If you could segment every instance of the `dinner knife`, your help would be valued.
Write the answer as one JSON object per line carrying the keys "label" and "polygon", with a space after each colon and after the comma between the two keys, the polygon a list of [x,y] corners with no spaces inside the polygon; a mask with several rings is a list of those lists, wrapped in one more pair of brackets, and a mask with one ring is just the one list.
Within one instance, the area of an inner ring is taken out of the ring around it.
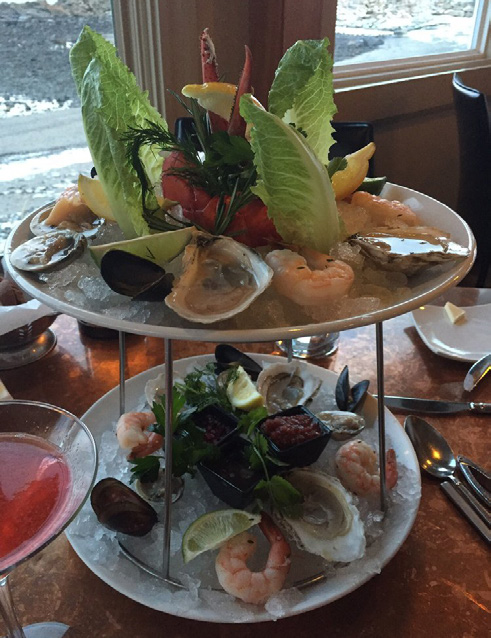
{"label": "dinner knife", "polygon": [[471,412],[477,414],[491,414],[491,403],[467,402],[459,402],[436,400],[396,396],[385,396],[384,401],[385,405],[390,408],[395,408],[403,411],[440,414],[448,414],[464,412]]}
{"label": "dinner knife", "polygon": [[491,529],[476,513],[469,504],[457,485],[449,481],[445,481],[441,483],[441,488],[452,502],[474,527],[489,545],[491,542]]}

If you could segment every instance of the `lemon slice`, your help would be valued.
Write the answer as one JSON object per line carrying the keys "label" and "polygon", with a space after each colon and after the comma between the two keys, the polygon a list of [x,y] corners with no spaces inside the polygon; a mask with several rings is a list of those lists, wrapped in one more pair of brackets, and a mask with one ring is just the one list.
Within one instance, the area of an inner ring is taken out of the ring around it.
{"label": "lemon slice", "polygon": [[112,221],[116,221],[111,209],[110,205],[101,183],[98,179],[93,179],[80,173],[78,180],[78,189],[82,200],[96,216]]}
{"label": "lemon slice", "polygon": [[244,410],[251,410],[264,405],[264,398],[257,390],[251,379],[243,367],[238,365],[236,376],[228,383],[226,391],[228,397],[233,407]]}
{"label": "lemon slice", "polygon": [[193,522],[188,528],[184,534],[182,541],[182,553],[185,564],[205,551],[214,549],[221,545],[225,541],[259,523],[261,519],[261,515],[255,515],[242,510],[232,509],[225,509],[212,512],[203,515]]}
{"label": "lemon slice", "polygon": [[346,156],[347,166],[344,170],[338,171],[332,176],[332,184],[336,199],[341,200],[353,193],[362,183],[368,172],[369,166],[369,162],[375,151],[375,144],[372,142],[354,153],[350,154]]}
{"label": "lemon slice", "polygon": [[[228,122],[231,115],[237,89],[236,85],[223,82],[209,82],[202,84],[190,84],[183,87],[181,92],[186,97],[196,99],[200,106],[219,115]],[[263,108],[259,101],[253,97],[253,100],[257,106]]]}

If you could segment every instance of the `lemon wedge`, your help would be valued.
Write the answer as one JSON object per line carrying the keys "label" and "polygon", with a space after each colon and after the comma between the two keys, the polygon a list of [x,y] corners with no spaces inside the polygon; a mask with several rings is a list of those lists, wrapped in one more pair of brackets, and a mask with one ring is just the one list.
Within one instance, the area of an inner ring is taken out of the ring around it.
{"label": "lemon wedge", "polygon": [[182,553],[185,564],[205,551],[215,549],[224,542],[242,532],[259,523],[262,516],[252,514],[243,510],[231,509],[227,509],[207,513],[198,518],[191,524],[183,535],[182,544]]}
{"label": "lemon wedge", "polygon": [[336,199],[341,200],[347,197],[351,194],[360,186],[367,175],[369,166],[369,161],[375,152],[375,144],[372,142],[354,153],[350,154],[346,156],[347,163],[347,167],[343,170],[338,171],[333,175],[331,180]]}
{"label": "lemon wedge", "polygon": [[[196,99],[200,106],[218,115],[227,121],[229,121],[233,108],[235,96],[237,89],[237,85],[221,82],[209,82],[202,84],[189,84],[183,87],[181,92],[186,97]],[[253,100],[257,106],[263,108],[259,101],[253,97]]]}
{"label": "lemon wedge", "polygon": [[237,368],[237,372],[233,379],[228,383],[226,391],[228,397],[233,407],[248,411],[264,405],[264,398],[257,390],[251,379],[243,367],[239,365]]}
{"label": "lemon wedge", "polygon": [[99,217],[104,218],[110,221],[116,221],[111,209],[110,205],[101,183],[98,179],[93,179],[80,173],[78,180],[78,189],[82,200],[90,209],[93,213]]}

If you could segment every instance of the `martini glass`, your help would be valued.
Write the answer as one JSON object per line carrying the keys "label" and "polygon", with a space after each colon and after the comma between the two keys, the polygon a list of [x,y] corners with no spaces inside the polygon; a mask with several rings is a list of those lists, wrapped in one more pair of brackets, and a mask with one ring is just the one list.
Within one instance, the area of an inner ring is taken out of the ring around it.
{"label": "martini glass", "polygon": [[42,622],[22,628],[16,618],[8,583],[8,577],[15,567],[41,550],[57,537],[76,516],[87,498],[94,481],[97,465],[97,452],[94,440],[86,426],[72,414],[60,408],[44,403],[29,401],[5,401],[0,404],[0,608],[7,630],[7,638],[61,638],[69,628],[66,624],[52,622]]}

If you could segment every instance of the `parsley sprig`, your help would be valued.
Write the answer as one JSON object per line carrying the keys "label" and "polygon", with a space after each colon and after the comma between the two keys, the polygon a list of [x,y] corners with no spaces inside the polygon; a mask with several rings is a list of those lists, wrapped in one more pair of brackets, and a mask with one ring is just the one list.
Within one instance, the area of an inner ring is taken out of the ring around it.
{"label": "parsley sprig", "polygon": [[272,474],[272,466],[283,467],[287,465],[269,453],[269,447],[266,437],[259,431],[258,424],[269,415],[265,407],[254,409],[242,416],[239,422],[239,428],[249,442],[249,446],[245,449],[245,453],[252,469],[261,469],[265,478],[258,482],[254,492],[260,502],[259,505],[262,509],[262,502],[268,502],[272,508],[286,515],[297,517],[300,513],[300,505],[302,501],[302,495],[284,478],[277,474]]}

